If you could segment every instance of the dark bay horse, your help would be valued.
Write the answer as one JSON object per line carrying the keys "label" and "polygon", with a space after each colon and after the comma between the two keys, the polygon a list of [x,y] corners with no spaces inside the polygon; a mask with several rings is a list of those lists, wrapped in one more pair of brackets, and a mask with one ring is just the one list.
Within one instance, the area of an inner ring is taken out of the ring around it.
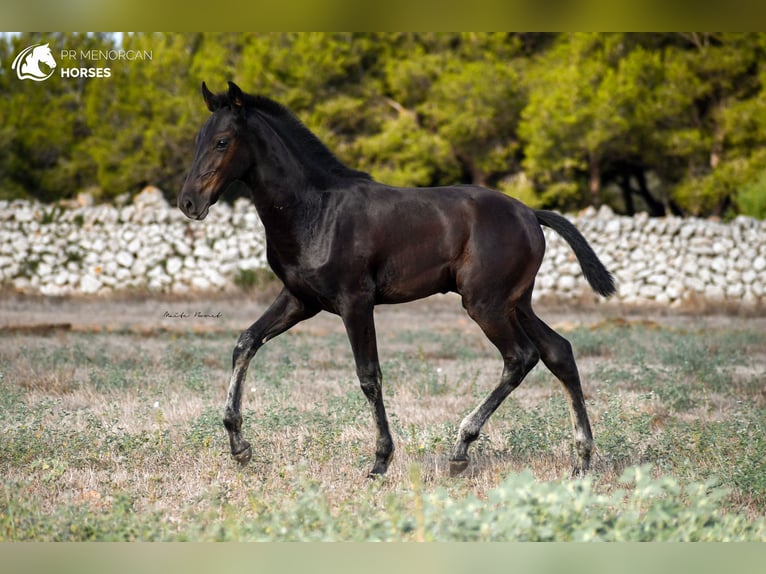
{"label": "dark bay horse", "polygon": [[213,95],[203,83],[202,94],[211,115],[197,135],[195,158],[178,200],[178,206],[190,219],[203,220],[229,184],[237,180],[246,183],[266,233],[268,263],[284,287],[264,314],[240,335],[233,353],[233,365],[223,421],[228,432],[232,456],[243,465],[251,460],[252,447],[242,436],[241,397],[247,369],[257,350],[266,342],[323,310],[340,316],[348,334],[362,391],[371,405],[377,432],[375,459],[370,476],[385,474],[395,449],[384,408],[373,312],[374,305],[406,302],[438,293],[457,292],[465,309],[499,351],[505,364],[498,386],[462,420],[450,462],[450,472],[457,475],[468,466],[468,450],[486,421],[540,359],[562,383],[567,393],[579,462],[575,473],[589,469],[593,440],[571,344],[537,317],[531,307],[532,288],[546,248],[541,224],[552,228],[569,242],[592,289],[606,297],[615,292],[614,280],[577,229],[562,215],[533,209],[501,193],[477,186],[408,189],[388,186],[373,180],[368,174],[345,167],[288,109],[265,97],[248,95],[230,81],[228,92]]}

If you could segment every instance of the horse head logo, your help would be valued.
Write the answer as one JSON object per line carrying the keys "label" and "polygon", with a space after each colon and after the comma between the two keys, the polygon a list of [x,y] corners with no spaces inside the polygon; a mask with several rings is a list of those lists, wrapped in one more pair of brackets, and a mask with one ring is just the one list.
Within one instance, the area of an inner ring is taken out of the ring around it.
{"label": "horse head logo", "polygon": [[[22,80],[29,79],[40,82],[46,80],[53,74],[57,64],[54,59],[48,43],[45,44],[36,44],[26,48],[16,56],[12,64],[12,69],[16,71],[18,78]],[[41,64],[47,65],[50,70],[47,74],[39,68]]]}

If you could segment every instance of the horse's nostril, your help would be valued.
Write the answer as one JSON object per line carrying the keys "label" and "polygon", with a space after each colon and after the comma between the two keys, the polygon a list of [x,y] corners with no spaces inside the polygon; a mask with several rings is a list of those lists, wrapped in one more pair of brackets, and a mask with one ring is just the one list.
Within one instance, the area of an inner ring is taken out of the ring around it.
{"label": "horse's nostril", "polygon": [[194,205],[193,201],[189,198],[187,198],[183,200],[182,206],[185,213],[189,214],[193,212]]}

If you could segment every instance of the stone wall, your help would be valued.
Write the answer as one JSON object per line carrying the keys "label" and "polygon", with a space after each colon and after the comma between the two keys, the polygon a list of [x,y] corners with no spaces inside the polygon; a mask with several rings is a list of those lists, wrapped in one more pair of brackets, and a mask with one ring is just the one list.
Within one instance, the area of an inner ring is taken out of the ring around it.
{"label": "stone wall", "polygon": [[[731,306],[756,307],[766,305],[766,222],[741,216],[728,223],[702,219],[672,217],[650,218],[644,213],[631,217],[617,216],[607,208],[597,210],[589,208],[571,219],[589,241],[603,262],[615,276],[618,290],[615,299],[625,304],[635,304],[679,307],[688,304],[704,303],[713,305],[724,302]],[[537,297],[572,298],[587,296],[589,290],[572,252],[561,238],[546,228],[547,252],[536,283]]]}
{"label": "stone wall", "polygon": [[177,208],[169,206],[158,189],[149,188],[136,197],[133,203],[119,207],[103,205],[70,209],[18,201],[0,203],[0,284],[18,291],[55,295],[108,293],[120,289],[147,290],[151,292],[182,293],[232,288],[238,273],[265,268],[266,264],[263,230],[254,208],[246,200],[240,200],[232,207],[224,203],[214,206],[205,222],[191,222]]}
{"label": "stone wall", "polygon": [[[48,295],[99,294],[125,289],[167,293],[235,289],[238,276],[266,267],[263,229],[252,204],[240,199],[232,207],[222,202],[214,207],[204,222],[190,222],[174,207],[168,206],[158,189],[148,188],[130,204],[69,207],[52,206],[20,201],[0,202],[0,286],[11,290]],[[589,209],[571,218],[616,278],[619,293],[612,300],[631,305],[681,306],[689,302],[724,303],[750,307],[766,306],[766,222],[740,217],[729,223],[689,218],[648,218],[644,213],[631,218],[617,216],[607,209]],[[535,298],[561,300],[590,298],[597,300],[587,285],[570,247],[552,231],[546,228],[547,252],[536,283]]]}

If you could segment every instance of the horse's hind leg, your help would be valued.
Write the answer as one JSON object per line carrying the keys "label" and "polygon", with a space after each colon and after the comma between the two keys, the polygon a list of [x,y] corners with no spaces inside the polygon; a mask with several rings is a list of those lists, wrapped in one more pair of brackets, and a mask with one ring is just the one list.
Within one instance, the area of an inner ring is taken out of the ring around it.
{"label": "horse's hind leg", "polygon": [[479,309],[467,306],[468,313],[479,325],[487,336],[501,353],[504,361],[504,367],[499,385],[470,413],[464,418],[459,427],[458,438],[450,462],[450,476],[456,476],[468,467],[468,449],[471,443],[478,438],[481,428],[500,405],[518,385],[539,360],[539,355],[534,345],[525,334],[513,311],[508,317],[504,306],[494,309]]}
{"label": "horse's hind leg", "polygon": [[590,425],[586,409],[579,375],[570,343],[536,316],[527,297],[517,308],[517,313],[522,326],[539,351],[543,362],[546,366],[562,383],[566,390],[570,409],[570,415],[574,432],[575,447],[579,458],[579,466],[574,468],[573,475],[580,475],[589,469],[591,456],[594,444]]}

